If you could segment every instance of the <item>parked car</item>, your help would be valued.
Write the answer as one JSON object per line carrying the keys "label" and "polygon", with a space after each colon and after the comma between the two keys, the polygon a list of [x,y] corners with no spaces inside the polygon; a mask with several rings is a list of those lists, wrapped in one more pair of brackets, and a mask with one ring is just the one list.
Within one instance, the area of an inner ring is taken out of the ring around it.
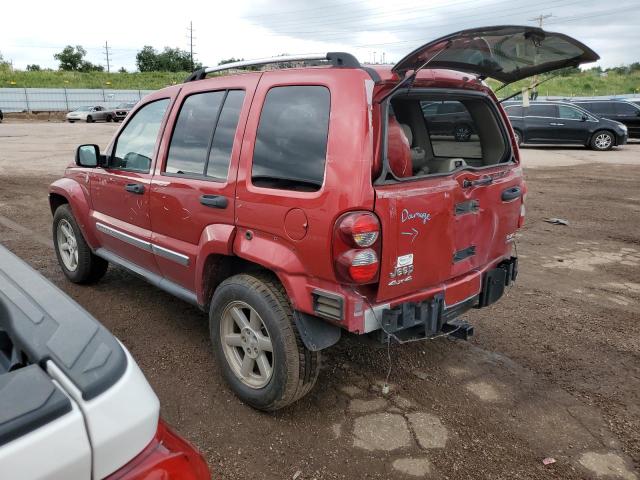
{"label": "parked car", "polygon": [[114,108],[112,112],[113,114],[113,119],[118,122],[122,121],[136,104],[135,102],[126,102],[120,104]]}
{"label": "parked car", "polygon": [[[210,478],[207,464],[194,448],[170,429],[159,417],[159,401],[138,366],[125,347],[86,311],[12,253],[0,245],[0,413],[0,466],[2,478],[27,480],[42,479],[86,480],[91,478],[129,480],[147,478],[206,480]],[[66,257],[82,262],[82,253],[68,241]],[[57,234],[63,235],[70,225],[62,223]]]}
{"label": "parked car", "polygon": [[66,116],[66,118],[69,123],[73,123],[76,121],[85,121],[88,123],[99,121],[113,122],[114,118],[114,113],[102,106],[84,106],[70,112]]}
{"label": "parked car", "polygon": [[427,128],[431,134],[438,135],[450,135],[457,141],[468,141],[475,132],[473,119],[463,104],[457,101],[445,101],[435,102],[422,102],[421,106],[423,114],[428,123]]}
{"label": "parked car", "polygon": [[629,138],[640,138],[640,105],[635,104],[626,100],[618,99],[610,100],[572,100],[572,103],[581,107],[601,118],[606,118],[626,125],[628,132]]}
{"label": "parked car", "polygon": [[[446,334],[466,339],[474,328],[457,317],[473,307],[484,307],[497,301],[518,270],[512,247],[517,230],[523,224],[525,185],[516,142],[507,117],[491,90],[478,77],[490,76],[506,83],[559,68],[597,60],[597,54],[571,37],[530,27],[505,26],[465,30],[426,44],[391,66],[362,67],[352,55],[342,53],[235,63],[195,71],[185,83],[149,94],[133,109],[103,155],[97,145],[82,145],[64,177],[51,185],[49,197],[55,233],[64,227],[67,234],[53,237],[62,272],[76,284],[100,279],[110,262],[125,267],[161,288],[209,313],[210,334],[223,376],[240,399],[259,409],[275,410],[295,401],[311,390],[318,376],[322,351],[339,341],[342,330],[374,336],[383,342],[425,338]],[[468,111],[478,138],[463,143],[431,133],[422,103],[446,101],[456,101]],[[249,66],[323,59],[328,65],[206,77],[208,73]],[[78,260],[66,261],[70,244]]]}
{"label": "parked car", "polygon": [[520,104],[509,104],[504,107],[510,120],[519,145],[524,144],[578,144],[587,146],[595,150],[608,150],[615,146],[621,146],[627,143],[627,127],[623,124],[593,115],[579,106],[570,102],[544,101],[530,103],[529,107],[524,107]]}

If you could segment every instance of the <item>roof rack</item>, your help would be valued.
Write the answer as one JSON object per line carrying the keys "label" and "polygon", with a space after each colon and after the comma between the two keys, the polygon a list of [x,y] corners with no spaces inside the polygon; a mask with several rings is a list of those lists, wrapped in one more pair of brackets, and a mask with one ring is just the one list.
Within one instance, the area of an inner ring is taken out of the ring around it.
{"label": "roof rack", "polygon": [[204,67],[193,72],[184,82],[187,82],[205,79],[208,73],[253,66],[292,62],[317,61],[329,61],[333,67],[359,68],[361,66],[357,59],[351,54],[343,52],[329,52],[325,54],[312,54],[300,55],[282,56],[251,60],[234,62],[212,67]]}

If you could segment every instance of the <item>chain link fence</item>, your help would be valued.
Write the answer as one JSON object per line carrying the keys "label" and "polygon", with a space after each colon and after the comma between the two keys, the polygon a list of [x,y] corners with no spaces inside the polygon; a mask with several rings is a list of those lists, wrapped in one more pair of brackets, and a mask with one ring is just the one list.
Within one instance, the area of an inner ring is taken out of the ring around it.
{"label": "chain link fence", "polygon": [[154,90],[128,90],[94,89],[14,88],[0,88],[0,110],[6,113],[11,112],[53,112],[57,111],[66,112],[74,110],[82,106],[92,106],[99,105],[109,108],[115,108],[119,103],[136,102]]}

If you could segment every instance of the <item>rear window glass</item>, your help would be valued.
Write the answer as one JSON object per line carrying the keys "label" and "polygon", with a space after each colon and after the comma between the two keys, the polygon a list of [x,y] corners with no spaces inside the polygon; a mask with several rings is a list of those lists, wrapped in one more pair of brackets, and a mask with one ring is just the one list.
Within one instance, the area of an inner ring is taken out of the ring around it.
{"label": "rear window glass", "polygon": [[542,117],[548,117],[557,118],[557,105],[531,105],[525,108],[525,116]]}
{"label": "rear window glass", "polygon": [[437,114],[423,113],[424,118],[432,146],[434,155],[447,157],[455,156],[482,158],[482,150],[475,126],[475,123],[467,109],[460,101],[443,101],[438,104]]}
{"label": "rear window glass", "polygon": [[448,98],[446,94],[414,91],[395,95],[388,106],[386,126],[386,148],[384,152],[388,176],[385,180],[445,174],[464,168],[479,168],[499,163],[508,160],[508,148],[502,121],[497,114],[497,110],[483,97],[461,94],[461,100]]}
{"label": "rear window glass", "polygon": [[252,183],[259,187],[310,191],[316,191],[321,188],[324,177],[330,109],[330,91],[324,86],[284,86],[271,88],[266,96],[259,122],[253,156]]}

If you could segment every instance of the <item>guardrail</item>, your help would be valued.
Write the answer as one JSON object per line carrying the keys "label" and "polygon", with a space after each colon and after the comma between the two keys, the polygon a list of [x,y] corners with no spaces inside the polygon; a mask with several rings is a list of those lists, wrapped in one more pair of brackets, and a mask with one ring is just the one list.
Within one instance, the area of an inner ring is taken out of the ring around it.
{"label": "guardrail", "polygon": [[0,88],[0,109],[4,112],[29,112],[70,111],[85,105],[101,105],[112,109],[123,102],[136,102],[154,90],[123,90],[101,89],[31,88]]}

